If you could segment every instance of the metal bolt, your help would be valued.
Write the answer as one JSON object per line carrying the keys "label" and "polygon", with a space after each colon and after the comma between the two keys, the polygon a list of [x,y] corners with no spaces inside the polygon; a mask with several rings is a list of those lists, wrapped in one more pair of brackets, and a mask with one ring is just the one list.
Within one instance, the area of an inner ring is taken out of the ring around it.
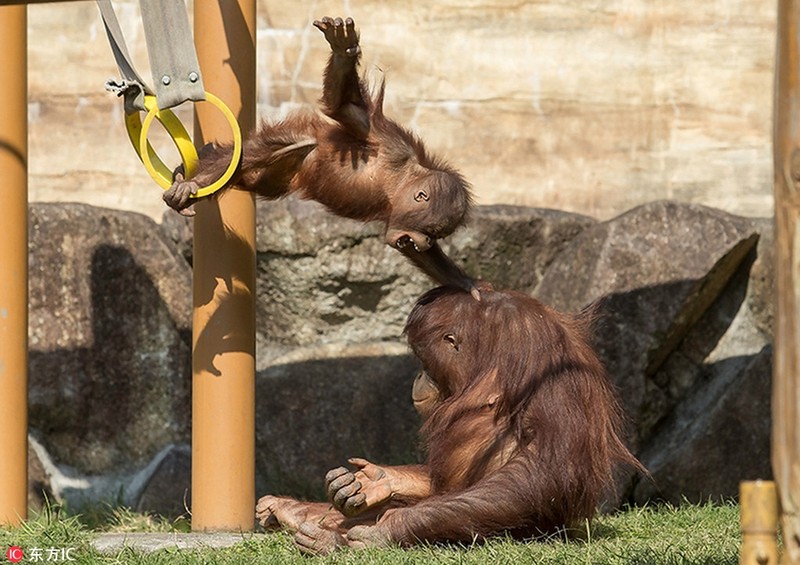
{"label": "metal bolt", "polygon": [[162,84],[166,86],[170,84],[171,83],[171,79],[169,76],[165,75],[161,78],[161,80]]}
{"label": "metal bolt", "polygon": [[199,80],[199,75],[195,72],[190,72],[190,73],[188,76],[190,82],[195,83]]}

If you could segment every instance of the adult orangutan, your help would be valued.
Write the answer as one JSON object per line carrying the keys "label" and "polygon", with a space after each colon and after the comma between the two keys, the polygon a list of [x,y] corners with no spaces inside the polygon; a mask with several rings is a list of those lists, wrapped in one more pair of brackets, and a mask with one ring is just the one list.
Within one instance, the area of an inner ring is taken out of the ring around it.
{"label": "adult orangutan", "polygon": [[482,285],[480,302],[457,288],[439,287],[422,296],[411,312],[405,328],[410,347],[423,366],[414,384],[412,397],[424,420],[422,431],[428,454],[426,464],[384,468],[362,459],[350,459],[355,471],[337,467],[326,475],[326,485],[331,504],[302,502],[284,497],[265,496],[257,503],[257,517],[262,525],[283,527],[296,531],[295,541],[304,552],[325,553],[340,545],[355,547],[391,544],[409,545],[424,541],[469,541],[503,533],[524,539],[558,532],[592,516],[603,496],[613,489],[613,470],[620,464],[644,470],[620,439],[621,415],[609,378],[589,342],[593,314],[565,315],[521,293],[493,291]]}
{"label": "adult orangutan", "polygon": [[[458,172],[427,152],[419,139],[383,115],[384,84],[373,99],[357,71],[361,50],[353,19],[325,18],[313,24],[322,31],[332,50],[324,75],[321,112],[298,112],[275,124],[264,124],[245,142],[240,169],[230,184],[268,199],[275,199],[294,193],[303,198],[316,200],[338,215],[363,221],[381,221],[386,225],[385,240],[438,282],[458,286],[470,291],[479,298],[472,281],[439,248],[437,239],[448,236],[465,221],[471,202],[469,186]],[[176,172],[174,185],[164,193],[164,199],[170,207],[190,216],[191,195],[221,176],[229,164],[232,152],[230,145],[206,146],[201,152],[198,170],[193,179],[185,180],[180,172]]]}

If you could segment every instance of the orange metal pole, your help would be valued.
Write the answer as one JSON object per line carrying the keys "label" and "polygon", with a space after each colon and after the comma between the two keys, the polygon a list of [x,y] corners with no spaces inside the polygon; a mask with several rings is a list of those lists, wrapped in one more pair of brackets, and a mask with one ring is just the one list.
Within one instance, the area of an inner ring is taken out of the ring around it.
{"label": "orange metal pole", "polygon": [[800,396],[800,255],[800,2],[796,0],[778,0],[778,13],[773,145],[774,154],[775,260],[776,295],[772,407],[772,464],[780,501],[784,564],[800,564],[800,409],[798,400]]}
{"label": "orange metal pole", "polygon": [[[255,208],[253,195],[242,191],[228,190],[220,195],[197,203],[194,225],[193,404],[192,473],[192,530],[197,531],[248,531],[254,527],[255,481]],[[255,126],[255,0],[194,2],[194,34],[205,87],[224,101],[238,117],[244,134]],[[195,138],[198,143],[231,139],[230,127],[222,115],[209,104],[199,104],[196,111]]]}
{"label": "orange metal pole", "polygon": [[27,311],[27,174],[28,154],[27,131],[27,18],[25,6],[0,6],[0,123],[0,178],[2,182],[3,234],[0,240],[0,524],[16,524],[27,518]]}

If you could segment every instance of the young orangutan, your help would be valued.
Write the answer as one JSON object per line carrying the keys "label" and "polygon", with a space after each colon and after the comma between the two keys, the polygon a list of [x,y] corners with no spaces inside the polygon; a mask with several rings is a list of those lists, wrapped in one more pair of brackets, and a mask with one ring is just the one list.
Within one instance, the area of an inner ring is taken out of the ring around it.
{"label": "young orangutan", "polygon": [[[363,221],[383,221],[386,227],[385,242],[398,249],[435,280],[471,291],[479,298],[472,281],[440,249],[437,239],[447,236],[464,223],[471,203],[469,186],[459,173],[427,152],[419,139],[383,115],[384,85],[373,100],[357,70],[361,52],[359,37],[352,19],[326,18],[313,23],[322,31],[332,50],[324,75],[321,113],[296,112],[277,124],[263,124],[245,143],[240,167],[231,185],[269,199],[276,199],[293,193],[303,198],[316,200],[338,215]],[[181,172],[176,172],[174,185],[163,194],[165,202],[176,210],[191,216],[192,194],[221,176],[230,163],[231,146],[206,146],[201,153],[198,171],[192,179],[185,181]]]}
{"label": "young orangutan", "polygon": [[409,315],[406,330],[410,346],[423,368],[413,385],[412,398],[424,421],[422,429],[428,452],[426,464],[395,467],[379,466],[362,459],[348,460],[357,469],[336,468],[325,476],[330,503],[301,502],[286,497],[264,496],[257,502],[256,517],[264,527],[282,527],[295,531],[295,542],[304,553],[325,553],[343,545],[358,547],[393,544],[410,545],[422,542],[466,542],[504,533],[520,538],[533,538],[562,531],[592,517],[604,495],[613,490],[613,470],[621,464],[645,471],[620,439],[622,416],[609,379],[589,340],[592,314],[573,316],[560,313],[521,293],[494,291],[481,282],[481,302],[458,289],[441,287],[424,294]]}

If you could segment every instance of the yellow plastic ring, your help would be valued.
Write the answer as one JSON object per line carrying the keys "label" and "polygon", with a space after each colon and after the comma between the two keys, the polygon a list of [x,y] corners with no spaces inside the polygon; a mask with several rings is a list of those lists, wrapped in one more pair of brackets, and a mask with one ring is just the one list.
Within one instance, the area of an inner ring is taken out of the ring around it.
{"label": "yellow plastic ring", "polygon": [[126,115],[126,125],[129,138],[137,154],[140,158],[151,177],[164,189],[169,188],[172,183],[172,171],[163,163],[146,138],[153,119],[158,119],[173,140],[181,157],[187,177],[193,174],[197,166],[198,158],[196,149],[187,131],[174,113],[170,109],[158,110],[155,96],[147,95],[144,100],[145,107],[148,112],[143,123],[138,112]]}
{"label": "yellow plastic ring", "polygon": [[[147,114],[142,122],[138,113],[126,114],[126,124],[130,140],[149,174],[162,188],[167,189],[173,184],[172,172],[159,157],[148,141],[148,133],[154,119],[158,120],[173,139],[181,157],[187,179],[192,177],[197,168],[198,158],[196,149],[184,126],[170,109],[159,110],[154,95],[144,97]],[[242,135],[236,118],[227,106],[217,97],[206,91],[206,100],[218,108],[230,123],[233,137],[233,152],[230,163],[221,177],[207,187],[201,187],[193,197],[203,197],[212,194],[227,184],[238,166],[242,151]]]}

